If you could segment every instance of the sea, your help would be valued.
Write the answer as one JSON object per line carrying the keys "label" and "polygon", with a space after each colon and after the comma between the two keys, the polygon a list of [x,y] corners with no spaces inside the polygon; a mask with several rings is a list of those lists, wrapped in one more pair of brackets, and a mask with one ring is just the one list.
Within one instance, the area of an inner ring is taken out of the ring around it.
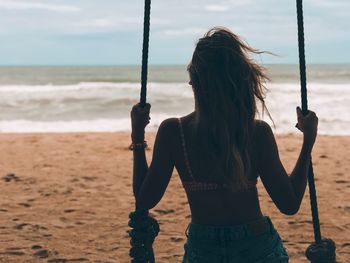
{"label": "sea", "polygon": [[[131,127],[130,118],[130,111],[133,105],[139,101],[140,91],[140,66],[0,66],[0,132],[6,133],[87,132],[103,132],[130,131]],[[307,65],[308,108],[315,111],[319,118],[319,133],[331,135],[350,135],[350,65],[327,65]],[[194,110],[194,100],[192,90],[188,83],[188,75],[186,71],[186,65],[149,66],[147,93],[147,100],[151,105],[151,122],[145,131],[156,131],[162,121],[167,118],[187,115]],[[265,65],[270,80],[267,84],[266,104],[274,122],[274,129],[276,133],[296,133],[300,132],[295,128],[296,120],[296,106],[300,105],[300,93],[299,70],[298,65],[275,65]],[[262,114],[261,109],[258,117],[272,124],[267,114]]]}

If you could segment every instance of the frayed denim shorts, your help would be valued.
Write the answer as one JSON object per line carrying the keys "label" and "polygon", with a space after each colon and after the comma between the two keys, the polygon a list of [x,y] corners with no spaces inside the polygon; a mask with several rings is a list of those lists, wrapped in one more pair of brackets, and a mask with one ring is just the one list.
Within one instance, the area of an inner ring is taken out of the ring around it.
{"label": "frayed denim shorts", "polygon": [[275,229],[269,217],[266,216],[261,219],[265,227],[257,235],[256,231],[252,231],[251,225],[245,224],[234,226],[209,226],[190,223],[186,231],[187,241],[184,246],[185,252],[182,263],[287,263],[289,260],[288,254],[278,233]]}

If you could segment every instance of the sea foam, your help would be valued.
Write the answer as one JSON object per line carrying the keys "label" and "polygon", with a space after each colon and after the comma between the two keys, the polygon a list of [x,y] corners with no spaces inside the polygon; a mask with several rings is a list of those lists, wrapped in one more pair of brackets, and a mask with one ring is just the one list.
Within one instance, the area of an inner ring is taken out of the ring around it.
{"label": "sea foam", "polygon": [[[76,84],[60,85],[56,84],[38,85],[0,85],[0,131],[5,132],[63,132],[86,131],[130,131],[130,111],[132,106],[138,102],[140,93],[140,84],[133,82],[80,82]],[[320,120],[319,129],[320,133],[350,135],[350,116],[349,112],[350,98],[350,84],[344,83],[328,83],[308,82],[309,108],[316,111]],[[194,110],[193,90],[186,82],[163,83],[159,82],[149,82],[148,87],[148,101],[152,104],[151,113],[152,118],[149,130],[156,130],[162,120],[170,117],[186,115]],[[297,132],[294,126],[296,121],[295,107],[300,104],[300,88],[297,82],[271,82],[267,84],[268,90],[266,103],[276,125],[276,132],[282,133],[289,132]],[[271,123],[265,114],[264,118]]]}

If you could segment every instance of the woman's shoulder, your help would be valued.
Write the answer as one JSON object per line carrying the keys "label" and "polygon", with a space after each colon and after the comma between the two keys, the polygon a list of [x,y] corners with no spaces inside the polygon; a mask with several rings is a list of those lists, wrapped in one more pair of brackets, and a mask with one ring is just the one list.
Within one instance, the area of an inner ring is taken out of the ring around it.
{"label": "woman's shoulder", "polygon": [[165,119],[160,123],[158,130],[158,133],[163,133],[168,135],[169,136],[173,135],[173,134],[177,133],[177,132],[179,128],[179,122],[181,118],[176,117],[173,117]]}
{"label": "woman's shoulder", "polygon": [[270,125],[266,122],[262,120],[255,120],[254,122],[253,139],[256,145],[260,145],[267,141],[272,141],[270,140],[274,138],[273,132]]}
{"label": "woman's shoulder", "polygon": [[271,126],[266,122],[262,120],[258,120],[258,119],[254,121],[254,133],[259,135],[263,134],[267,134],[266,133],[271,131],[272,132]]}
{"label": "woman's shoulder", "polygon": [[193,120],[195,113],[196,112],[192,112],[188,114],[187,115],[176,118],[176,119],[180,119],[182,123],[187,123],[189,121]]}
{"label": "woman's shoulder", "polygon": [[187,126],[187,124],[193,120],[194,116],[194,112],[193,112],[189,114],[184,116],[177,117],[173,117],[165,119],[161,124],[162,125],[171,126],[169,127],[179,126],[179,122],[181,122],[182,126]]}
{"label": "woman's shoulder", "polygon": [[179,118],[173,117],[165,119],[160,123],[159,128],[159,130],[162,130],[169,131],[176,127],[174,126],[178,126],[178,124]]}
{"label": "woman's shoulder", "polygon": [[270,148],[270,146],[275,144],[275,140],[273,132],[271,126],[266,122],[262,120],[256,120],[254,124],[253,140],[253,144],[259,152],[259,149],[264,151],[269,148]]}
{"label": "woman's shoulder", "polygon": [[158,131],[159,132],[168,134],[169,136],[178,134],[179,126],[179,122],[181,122],[182,126],[185,127],[190,120],[193,119],[193,113],[190,113],[190,114],[180,117],[172,117],[165,119],[160,123]]}

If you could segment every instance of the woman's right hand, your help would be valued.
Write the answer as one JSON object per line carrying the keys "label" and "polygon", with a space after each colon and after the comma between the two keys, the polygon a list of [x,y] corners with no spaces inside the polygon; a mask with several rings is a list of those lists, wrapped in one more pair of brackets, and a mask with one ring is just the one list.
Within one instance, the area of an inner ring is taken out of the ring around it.
{"label": "woman's right hand", "polygon": [[311,146],[313,146],[317,136],[318,120],[318,118],[315,112],[309,110],[307,114],[307,115],[304,116],[300,107],[297,107],[296,112],[297,110],[297,118],[298,122],[296,126],[304,135],[304,142]]}

